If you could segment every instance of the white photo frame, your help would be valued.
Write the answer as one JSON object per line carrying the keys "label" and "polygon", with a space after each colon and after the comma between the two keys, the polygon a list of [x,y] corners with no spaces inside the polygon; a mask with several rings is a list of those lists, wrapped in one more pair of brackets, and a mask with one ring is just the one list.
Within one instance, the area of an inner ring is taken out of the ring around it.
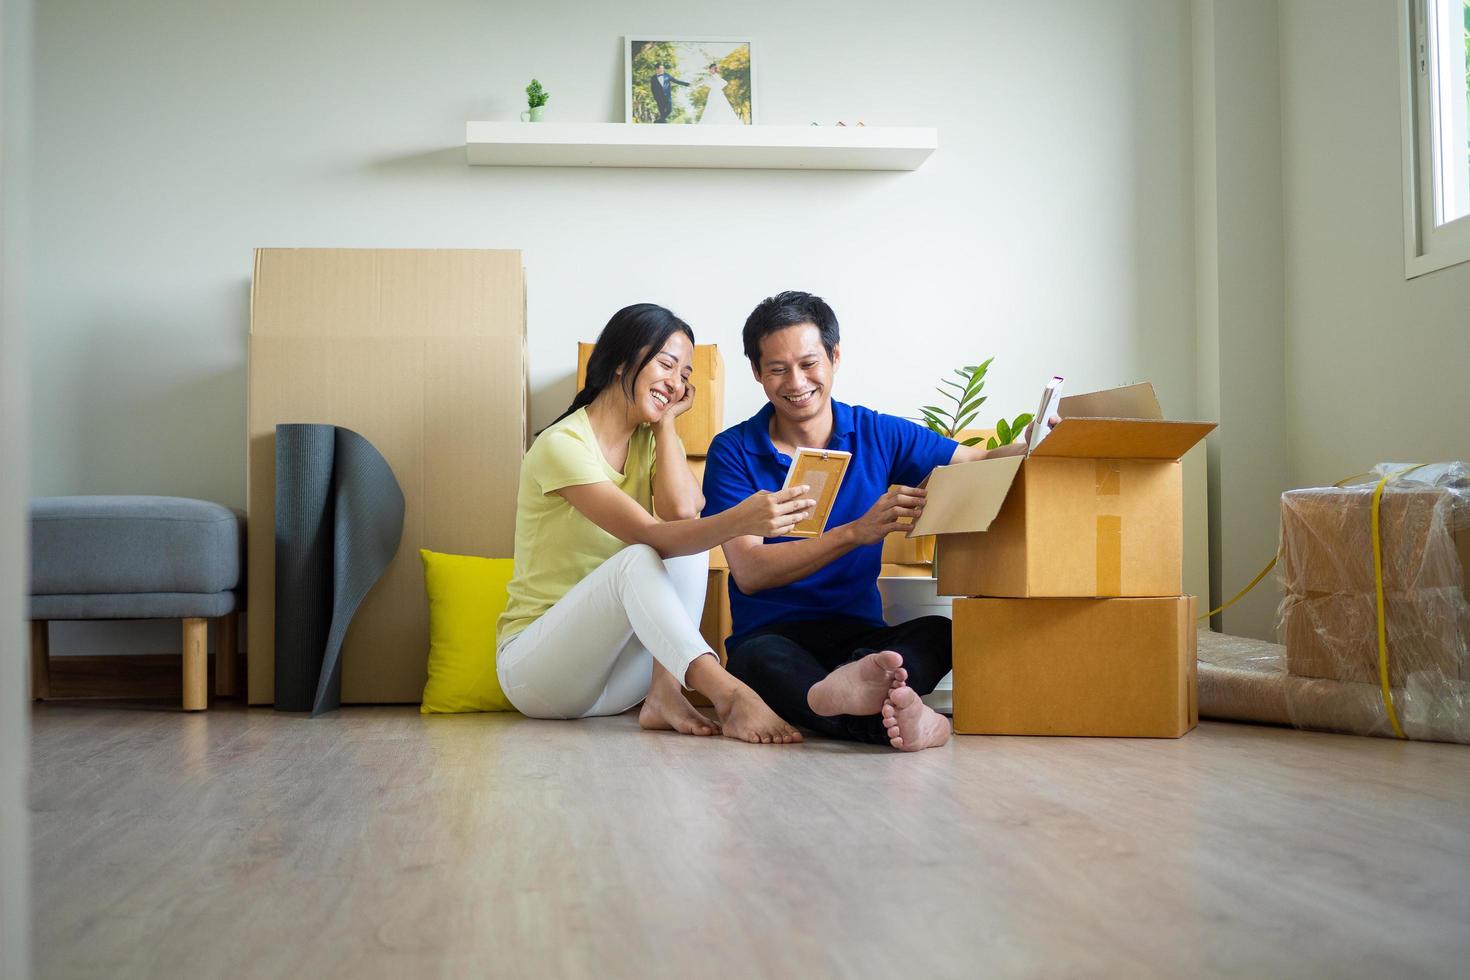
{"label": "white photo frame", "polygon": [[[751,38],[738,36],[694,36],[647,33],[624,35],[624,88],[625,122],[631,124],[688,125],[755,125],[759,106],[759,94],[756,82],[755,43]],[[658,65],[667,61],[664,74],[672,79],[656,86],[653,81]],[[711,84],[711,78],[717,76],[720,84]]]}

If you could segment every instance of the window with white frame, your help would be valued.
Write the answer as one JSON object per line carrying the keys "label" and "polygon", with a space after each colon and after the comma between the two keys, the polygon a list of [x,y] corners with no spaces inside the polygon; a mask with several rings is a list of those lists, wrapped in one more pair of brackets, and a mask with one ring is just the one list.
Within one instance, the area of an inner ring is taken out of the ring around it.
{"label": "window with white frame", "polygon": [[1401,47],[1404,63],[1402,78],[1406,276],[1410,278],[1470,259],[1470,71],[1470,0],[1402,0]]}

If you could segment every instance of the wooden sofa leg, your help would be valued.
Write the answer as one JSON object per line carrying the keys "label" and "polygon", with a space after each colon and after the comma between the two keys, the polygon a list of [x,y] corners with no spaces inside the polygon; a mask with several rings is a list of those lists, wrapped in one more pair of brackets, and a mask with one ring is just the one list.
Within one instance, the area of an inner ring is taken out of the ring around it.
{"label": "wooden sofa leg", "polygon": [[238,639],[238,614],[232,612],[218,619],[218,630],[215,659],[215,694],[221,697],[232,697],[237,693]]}
{"label": "wooden sofa leg", "polygon": [[30,624],[31,670],[31,698],[35,701],[47,700],[50,696],[49,683],[49,634],[47,621],[33,620]]}
{"label": "wooden sofa leg", "polygon": [[183,622],[183,654],[182,683],[183,689],[182,706],[185,711],[206,710],[208,702],[208,663],[207,656],[208,620],[204,618],[185,618]]}

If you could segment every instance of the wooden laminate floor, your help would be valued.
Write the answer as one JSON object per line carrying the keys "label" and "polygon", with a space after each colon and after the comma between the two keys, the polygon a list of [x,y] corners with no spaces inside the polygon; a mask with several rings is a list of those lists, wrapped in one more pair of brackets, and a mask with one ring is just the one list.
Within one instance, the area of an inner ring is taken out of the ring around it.
{"label": "wooden laminate floor", "polygon": [[861,977],[1117,976],[1466,977],[1470,965],[1470,749],[1210,723],[1180,741],[966,737],[918,756],[819,740],[789,748],[639,732],[633,717],[549,723],[504,715],[426,718],[407,708],[352,708],[318,720],[225,706],[189,717],[165,708],[46,704],[34,711],[33,850],[38,977]]}

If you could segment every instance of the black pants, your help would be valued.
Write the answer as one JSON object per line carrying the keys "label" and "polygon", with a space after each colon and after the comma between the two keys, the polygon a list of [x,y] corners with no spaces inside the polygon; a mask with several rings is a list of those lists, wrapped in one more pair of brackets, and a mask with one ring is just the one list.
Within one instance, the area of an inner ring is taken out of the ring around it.
{"label": "black pants", "polygon": [[812,712],[807,700],[809,689],[838,667],[877,651],[892,650],[901,654],[908,674],[907,684],[921,695],[929,694],[952,667],[952,620],[932,615],[895,626],[874,628],[869,622],[840,618],[779,624],[748,637],[729,653],[727,669],[759,694],[786,722],[832,737],[887,745],[888,737],[879,714],[864,716],[844,715],[825,717]]}

